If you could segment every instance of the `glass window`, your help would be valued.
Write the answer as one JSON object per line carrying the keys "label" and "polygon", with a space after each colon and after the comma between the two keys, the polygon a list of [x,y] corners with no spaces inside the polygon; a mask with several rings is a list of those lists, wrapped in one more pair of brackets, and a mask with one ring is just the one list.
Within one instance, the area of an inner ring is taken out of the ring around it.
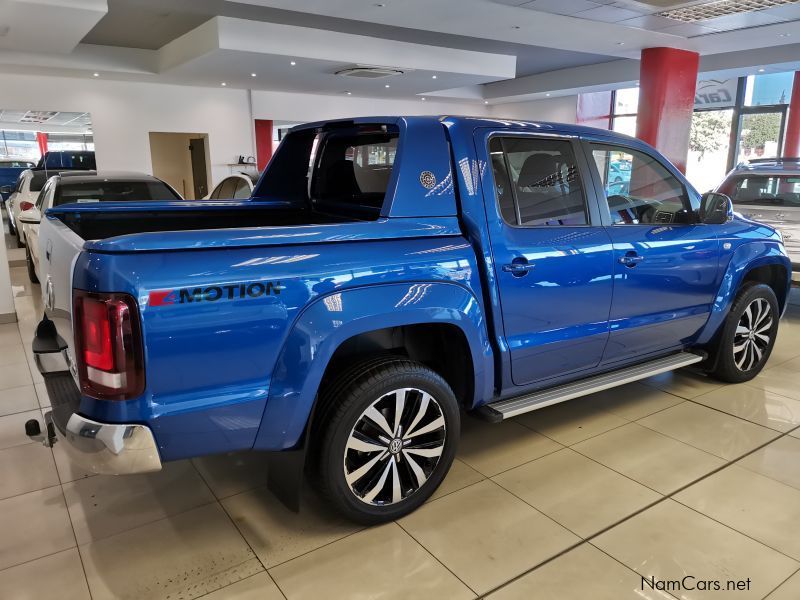
{"label": "glass window", "polygon": [[686,168],[686,176],[696,189],[703,191],[713,190],[724,178],[727,173],[733,123],[733,109],[713,110],[695,111],[692,118],[690,131],[689,150]]}
{"label": "glass window", "polygon": [[533,226],[586,225],[588,221],[583,191],[571,142],[563,140],[527,138],[493,138],[490,143],[490,152],[492,159],[497,199],[503,219],[511,225]]}
{"label": "glass window", "polygon": [[738,161],[762,158],[770,158],[779,156],[779,144],[783,119],[783,112],[758,112],[760,113],[742,115],[739,142]]}
{"label": "glass window", "polygon": [[793,72],[785,72],[783,73],[773,73],[754,75],[748,76],[746,80],[744,104],[747,106],[757,106],[783,104],[789,104],[791,97],[794,74]]}
{"label": "glass window", "polygon": [[635,137],[636,133],[637,117],[635,114],[630,116],[624,116],[614,117],[613,120],[612,130],[630,136]]}
{"label": "glass window", "polygon": [[661,223],[690,223],[690,204],[684,185],[652,156],[625,147],[601,144],[591,144],[594,160],[602,179],[613,224],[621,225]]}
{"label": "glass window", "polygon": [[223,199],[233,199],[236,190],[238,177],[228,177],[221,182],[218,187],[219,192],[216,198]]}
{"label": "glass window", "polygon": [[251,191],[249,186],[246,180],[241,178],[237,178],[237,186],[234,193],[233,198],[238,199],[245,199],[250,197]]}
{"label": "glass window", "polygon": [[736,204],[786,205],[791,206],[800,206],[800,175],[789,176],[771,175],[769,176],[749,176],[737,178],[725,184],[722,188],[723,193],[727,193]]}
{"label": "glass window", "polygon": [[639,91],[640,87],[636,87],[632,88],[616,89],[615,97],[614,114],[636,114],[638,111]]}
{"label": "glass window", "polygon": [[341,202],[376,208],[381,206],[390,180],[398,142],[398,135],[391,133],[378,131],[354,135],[348,132],[332,132],[324,136],[324,141],[320,142],[321,154],[318,159],[312,178],[311,195],[314,200]]}
{"label": "glass window", "polygon": [[58,206],[64,204],[78,202],[98,202],[102,201],[117,202],[123,201],[178,200],[179,198],[167,185],[159,181],[134,181],[104,180],[100,178],[95,181],[88,181],[72,182],[65,178],[60,183],[55,192],[53,205]]}

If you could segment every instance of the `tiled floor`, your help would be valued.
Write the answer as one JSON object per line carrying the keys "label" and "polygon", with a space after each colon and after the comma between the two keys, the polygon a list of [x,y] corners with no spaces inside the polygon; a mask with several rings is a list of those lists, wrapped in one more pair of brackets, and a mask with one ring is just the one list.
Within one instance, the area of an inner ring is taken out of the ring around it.
{"label": "tiled floor", "polygon": [[[37,286],[29,285],[24,267],[13,267],[12,276],[20,323],[0,326],[0,598],[123,599],[437,598],[617,599],[800,599],[800,310],[792,308],[783,323],[770,367],[748,385],[724,386],[688,371],[663,376],[535,412],[498,426],[465,417],[461,447],[451,473],[433,499],[415,513],[395,523],[365,530],[340,519],[308,491],[300,515],[288,511],[266,490],[264,459],[255,453],[213,457],[168,464],[161,473],[119,478],[88,476],[71,467],[57,447],[49,449],[24,437],[23,422],[39,415],[49,402],[30,358],[29,343],[41,309]],[[663,582],[688,576],[701,580],[740,581],[749,588],[738,592],[696,590],[669,593],[643,584],[642,575]]]}

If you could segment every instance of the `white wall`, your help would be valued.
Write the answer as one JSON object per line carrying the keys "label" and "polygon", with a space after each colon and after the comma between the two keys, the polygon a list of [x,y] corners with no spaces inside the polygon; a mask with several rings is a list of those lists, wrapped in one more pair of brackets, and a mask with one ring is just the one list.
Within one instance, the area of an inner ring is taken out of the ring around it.
{"label": "white wall", "polygon": [[572,95],[563,97],[547,98],[542,100],[494,105],[490,107],[490,113],[493,117],[524,120],[547,121],[576,124],[577,96]]}
{"label": "white wall", "polygon": [[269,119],[296,122],[304,122],[329,119],[361,116],[428,115],[450,114],[455,115],[486,116],[489,109],[480,102],[454,102],[438,100],[428,96],[424,102],[418,98],[405,100],[389,99],[362,98],[343,95],[339,96],[303,94],[269,91],[252,91],[253,115],[258,119]]}
{"label": "white wall", "polygon": [[482,102],[471,103],[439,101],[429,98],[424,102],[417,98],[401,100],[259,91],[252,91],[252,114],[247,90],[192,87],[151,83],[24,75],[6,73],[1,76],[0,108],[91,112],[98,168],[110,170],[129,170],[153,173],[148,132],[187,132],[208,134],[212,186],[230,172],[227,163],[235,162],[239,155],[255,155],[252,118],[301,122],[353,116],[429,114],[487,115],[488,109]]}
{"label": "white wall", "polygon": [[37,110],[88,111],[92,117],[98,169],[152,172],[149,142],[149,131],[209,133],[212,180],[216,182],[229,173],[226,163],[234,162],[240,154],[251,155],[253,151],[249,105],[246,91],[190,87],[147,83],[3,74],[0,108]]}

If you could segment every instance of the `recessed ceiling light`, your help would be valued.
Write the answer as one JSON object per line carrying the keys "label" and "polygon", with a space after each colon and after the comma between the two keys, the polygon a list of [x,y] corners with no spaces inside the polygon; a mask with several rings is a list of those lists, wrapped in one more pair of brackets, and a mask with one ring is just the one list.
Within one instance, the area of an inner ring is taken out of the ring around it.
{"label": "recessed ceiling light", "polygon": [[373,6],[378,8],[382,8],[386,6],[384,3],[376,3]]}
{"label": "recessed ceiling light", "polygon": [[390,88],[390,86],[391,85],[387,84],[386,83],[385,88]]}
{"label": "recessed ceiling light", "polygon": [[346,91],[345,94],[349,96],[353,94],[352,93],[351,91]]}
{"label": "recessed ceiling light", "polygon": [[625,42],[624,42],[620,41],[622,42],[617,42],[617,45],[620,46],[624,46],[625,44]]}
{"label": "recessed ceiling light", "polygon": [[296,61],[291,61],[290,64],[291,66],[295,66],[296,65]]}
{"label": "recessed ceiling light", "polygon": [[437,75],[433,75],[432,78],[433,79],[437,79],[438,77]]}
{"label": "recessed ceiling light", "polygon": [[779,37],[786,38],[784,37],[789,37],[792,35],[789,33],[781,33],[780,32]]}
{"label": "recessed ceiling light", "polygon": [[512,29],[518,30],[522,28],[521,27],[517,25],[513,25],[515,26],[512,26]]}
{"label": "recessed ceiling light", "polygon": [[546,97],[550,97],[551,95],[550,93],[546,93]]}
{"label": "recessed ceiling light", "polygon": [[225,82],[221,82],[221,86],[225,87],[226,85],[227,87],[227,83]]}
{"label": "recessed ceiling light", "polygon": [[764,68],[760,68],[759,67],[758,72],[761,73],[765,72],[765,69]]}
{"label": "recessed ceiling light", "polygon": [[421,101],[426,101],[426,98],[425,97],[421,97]]}
{"label": "recessed ceiling light", "polygon": [[251,73],[251,77],[255,78],[256,76],[257,78],[257,74],[255,73]]}
{"label": "recessed ceiling light", "polygon": [[95,72],[94,74],[93,72],[93,77],[98,77],[101,75],[97,72]]}
{"label": "recessed ceiling light", "polygon": [[484,104],[488,104],[487,105],[490,103],[488,102],[490,101],[486,100],[485,99]]}

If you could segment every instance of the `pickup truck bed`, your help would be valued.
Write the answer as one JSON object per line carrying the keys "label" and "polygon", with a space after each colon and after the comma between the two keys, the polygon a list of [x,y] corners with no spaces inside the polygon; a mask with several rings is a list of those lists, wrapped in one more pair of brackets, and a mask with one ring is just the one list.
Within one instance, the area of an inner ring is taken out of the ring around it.
{"label": "pickup truck bed", "polygon": [[[307,466],[332,504],[351,518],[371,524],[407,514],[427,499],[445,476],[456,452],[461,409],[497,420],[692,363],[729,383],[753,378],[768,360],[788,291],[790,265],[780,238],[772,228],[735,216],[725,195],[699,196],[676,169],[645,144],[618,134],[581,127],[449,117],[374,118],[301,125],[286,137],[249,200],[233,202],[82,204],[52,208],[41,222],[42,290],[46,310],[33,347],[55,409],[49,418],[68,451],[90,471],[119,474],[158,469],[163,461],[243,449],[270,450],[274,488],[294,505],[299,477]],[[609,161],[628,154],[633,168],[630,183],[608,183]]]}

